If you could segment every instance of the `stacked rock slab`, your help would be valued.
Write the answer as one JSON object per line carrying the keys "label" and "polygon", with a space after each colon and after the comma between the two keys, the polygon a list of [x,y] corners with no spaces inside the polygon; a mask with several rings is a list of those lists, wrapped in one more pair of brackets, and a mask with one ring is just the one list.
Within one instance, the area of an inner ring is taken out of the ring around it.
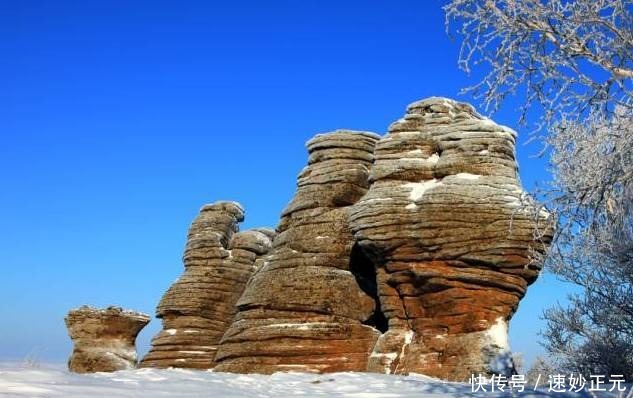
{"label": "stacked rock slab", "polygon": [[71,310],[65,319],[69,334],[74,344],[73,350],[68,363],[69,370],[79,373],[100,372],[110,372],[135,368],[137,364],[137,357],[135,342],[138,333],[151,321],[149,316],[138,312],[126,311],[118,307],[112,307],[101,309],[84,306],[77,309]]}
{"label": "stacked rock slab", "polygon": [[141,367],[172,367],[209,369],[213,367],[218,343],[235,314],[235,304],[256,266],[256,259],[268,251],[274,232],[266,229],[257,229],[238,232],[238,223],[244,219],[244,212],[240,205],[234,202],[218,202],[204,206],[190,228],[183,258],[185,272],[166,292],[157,308],[157,316],[163,320],[163,330],[153,338],[151,350],[142,361]]}
{"label": "stacked rock slab", "polygon": [[[381,308],[389,323],[389,330],[380,337],[368,362],[368,371],[395,373],[415,372],[451,380],[467,380],[472,373],[490,373],[490,359],[508,349],[507,325],[528,285],[536,279],[541,266],[530,261],[530,251],[542,252],[551,237],[547,213],[538,209],[522,190],[518,179],[515,155],[515,132],[477,114],[471,106],[441,98],[430,98],[410,105],[405,116],[390,126],[389,134],[377,142],[369,192],[350,209],[350,226],[361,249],[377,269],[378,291]],[[542,236],[536,240],[534,233],[538,223],[542,226]]]}
{"label": "stacked rock slab", "polygon": [[237,303],[239,310],[234,321],[223,337],[216,359],[217,363],[216,371],[271,373],[286,370],[315,372],[362,371],[366,369],[368,357],[380,333],[375,328],[362,324],[373,316],[375,301],[360,288],[354,275],[350,270],[350,255],[353,244],[353,238],[348,226],[348,210],[369,188],[368,178],[375,143],[379,137],[372,133],[340,130],[329,134],[319,135],[308,142],[309,164],[299,175],[297,192],[283,213],[272,248],[262,265],[252,277],[244,293]]}

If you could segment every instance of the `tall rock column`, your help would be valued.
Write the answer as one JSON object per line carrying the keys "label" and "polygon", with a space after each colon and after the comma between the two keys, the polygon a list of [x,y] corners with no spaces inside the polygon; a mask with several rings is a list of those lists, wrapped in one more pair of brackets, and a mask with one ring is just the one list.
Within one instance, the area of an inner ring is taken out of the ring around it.
{"label": "tall rock column", "polygon": [[216,359],[216,371],[269,373],[286,370],[324,372],[329,371],[363,371],[379,333],[375,328],[365,325],[372,317],[375,307],[375,300],[360,288],[358,278],[350,268],[353,238],[348,226],[348,208],[365,194],[369,186],[368,178],[375,143],[379,137],[372,133],[344,131],[315,136],[307,145],[310,154],[308,165],[299,175],[297,193],[283,213],[271,251],[265,256],[263,264],[252,277],[244,293],[237,303],[239,311],[223,338]]}
{"label": "tall rock column", "polygon": [[[415,372],[451,380],[467,380],[472,373],[487,373],[491,371],[489,364],[492,358],[508,349],[507,326],[527,288],[537,277],[541,266],[531,261],[530,251],[542,252],[551,238],[547,213],[539,209],[523,191],[519,182],[515,157],[515,132],[481,116],[469,105],[442,98],[430,98],[410,105],[405,116],[390,126],[389,133],[377,143],[371,175],[371,187],[365,196],[352,206],[349,219],[354,235],[367,262],[376,269],[381,309],[388,321],[388,330],[380,338],[369,360],[368,370],[391,373]],[[534,236],[536,224],[542,225],[540,240]]]}
{"label": "tall rock column", "polygon": [[157,316],[163,320],[163,330],[153,338],[151,351],[141,361],[141,367],[213,368],[218,343],[231,321],[236,311],[235,304],[256,266],[256,259],[267,252],[271,245],[272,231],[264,229],[257,229],[238,232],[238,223],[244,219],[243,209],[237,202],[217,202],[203,207],[189,229],[188,238],[183,258],[185,272],[167,291],[158,305]]}

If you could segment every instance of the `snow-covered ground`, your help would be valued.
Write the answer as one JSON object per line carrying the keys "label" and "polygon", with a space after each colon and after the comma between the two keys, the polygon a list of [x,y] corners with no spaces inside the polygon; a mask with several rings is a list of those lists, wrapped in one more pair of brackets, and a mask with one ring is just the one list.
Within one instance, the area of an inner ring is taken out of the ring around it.
{"label": "snow-covered ground", "polygon": [[[150,398],[169,397],[257,398],[314,397],[396,398],[405,397],[504,397],[517,396],[508,393],[472,392],[470,384],[446,383],[423,376],[398,376],[362,373],[337,373],[320,375],[296,373],[278,373],[270,376],[258,375],[244,375],[173,369],[166,370],[146,369],[84,375],[72,374],[60,367],[43,366],[36,368],[0,363],[0,397],[63,397],[68,398],[89,397],[146,397]],[[518,395],[524,397],[568,397],[572,396],[587,397],[617,397],[617,394],[603,393],[564,394],[558,393],[549,393],[545,390],[536,392],[532,391]],[[622,397],[631,396],[629,388]]]}

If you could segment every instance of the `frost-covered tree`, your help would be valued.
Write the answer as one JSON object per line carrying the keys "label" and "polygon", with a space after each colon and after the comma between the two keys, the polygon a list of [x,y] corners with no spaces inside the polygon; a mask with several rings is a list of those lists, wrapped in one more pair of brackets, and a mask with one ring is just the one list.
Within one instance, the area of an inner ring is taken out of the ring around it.
{"label": "frost-covered tree", "polygon": [[552,123],[564,116],[570,116],[575,120],[593,110],[617,105],[630,106],[633,71],[633,18],[630,0],[451,0],[445,7],[448,33],[456,33],[463,38],[458,65],[470,73],[472,66],[483,66],[484,78],[477,84],[465,90],[482,99],[487,108],[495,111],[508,95],[518,93],[526,96],[522,109],[526,112],[534,105],[540,105],[537,113],[543,113],[543,122]]}
{"label": "frost-covered tree", "polygon": [[560,372],[554,369],[551,364],[545,358],[538,356],[532,365],[525,375],[526,377],[527,384],[531,386],[538,386],[540,387],[548,384],[548,380],[550,375],[560,374]]}
{"label": "frost-covered tree", "polygon": [[610,117],[585,120],[583,125],[576,123],[562,124],[549,139],[554,149],[551,160],[554,167],[555,204],[565,219],[549,257],[549,264],[554,272],[582,288],[582,294],[573,295],[567,307],[557,306],[544,312],[549,325],[545,332],[545,348],[565,366],[584,373],[625,374],[629,380],[633,380],[633,116],[630,111],[617,109]]}
{"label": "frost-covered tree", "polygon": [[580,288],[566,307],[557,306],[546,311],[545,346],[560,368],[576,372],[622,374],[633,381],[633,100],[633,0],[450,0],[445,7],[448,33],[459,35],[462,40],[459,64],[466,72],[477,66],[483,71],[482,81],[465,90],[481,100],[490,111],[496,110],[508,95],[516,95],[522,104],[522,124],[534,119],[536,130],[541,132],[547,146],[553,179],[543,196],[559,225],[547,263],[551,271]]}

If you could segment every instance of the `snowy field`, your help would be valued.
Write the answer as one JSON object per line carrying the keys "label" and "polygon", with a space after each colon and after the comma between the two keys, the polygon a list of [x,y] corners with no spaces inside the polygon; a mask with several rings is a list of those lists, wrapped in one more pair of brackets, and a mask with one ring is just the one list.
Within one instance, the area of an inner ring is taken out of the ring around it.
{"label": "snowy field", "polygon": [[396,376],[362,373],[337,373],[321,375],[294,373],[278,373],[271,376],[255,375],[244,375],[172,369],[166,370],[149,369],[80,375],[70,373],[60,367],[42,366],[38,368],[7,364],[0,364],[0,397],[63,397],[67,398],[90,397],[183,397],[242,398],[328,397],[383,398],[418,397],[573,397],[633,397],[628,387],[626,394],[595,393],[569,394],[559,393],[548,393],[547,390],[514,395],[507,393],[472,393],[470,384],[446,383],[423,376]]}

